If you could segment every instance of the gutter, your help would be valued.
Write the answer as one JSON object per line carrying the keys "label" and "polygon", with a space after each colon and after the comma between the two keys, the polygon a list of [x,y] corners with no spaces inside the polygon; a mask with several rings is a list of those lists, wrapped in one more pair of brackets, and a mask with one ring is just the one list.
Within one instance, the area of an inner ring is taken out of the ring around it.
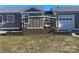
{"label": "gutter", "polygon": [[57,19],[57,17],[45,16],[29,16],[29,18],[38,17],[45,18],[43,17],[48,18],[46,17]]}

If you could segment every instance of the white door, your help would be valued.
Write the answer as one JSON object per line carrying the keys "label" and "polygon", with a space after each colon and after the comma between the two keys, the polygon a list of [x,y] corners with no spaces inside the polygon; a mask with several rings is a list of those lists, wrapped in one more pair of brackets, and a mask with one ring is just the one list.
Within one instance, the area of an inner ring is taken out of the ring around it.
{"label": "white door", "polygon": [[72,30],[74,27],[74,15],[59,15],[58,18],[58,29],[61,30]]}

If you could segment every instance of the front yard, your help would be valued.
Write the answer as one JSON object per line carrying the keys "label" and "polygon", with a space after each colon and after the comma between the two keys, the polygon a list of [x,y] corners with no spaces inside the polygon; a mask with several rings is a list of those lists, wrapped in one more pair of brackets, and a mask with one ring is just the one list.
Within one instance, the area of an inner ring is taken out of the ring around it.
{"label": "front yard", "polygon": [[0,36],[0,52],[11,53],[9,52],[15,53],[13,52],[17,53],[21,53],[22,51],[22,53],[35,52],[35,53],[38,52],[47,53],[45,52],[49,53],[50,51],[50,53],[54,52],[58,53],[56,52],[79,52],[79,38],[75,38],[69,35],[45,35],[41,34],[43,35],[24,35],[12,36],[14,35],[7,36],[9,35],[5,36]]}

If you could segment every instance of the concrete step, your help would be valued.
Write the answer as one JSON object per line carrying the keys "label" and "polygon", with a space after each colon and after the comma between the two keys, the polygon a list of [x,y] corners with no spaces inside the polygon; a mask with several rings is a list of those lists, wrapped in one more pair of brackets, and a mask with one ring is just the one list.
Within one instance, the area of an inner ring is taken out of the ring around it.
{"label": "concrete step", "polygon": [[0,31],[0,34],[6,34],[8,32],[6,31]]}
{"label": "concrete step", "polygon": [[0,31],[0,34],[4,34],[11,33],[22,33],[24,31]]}

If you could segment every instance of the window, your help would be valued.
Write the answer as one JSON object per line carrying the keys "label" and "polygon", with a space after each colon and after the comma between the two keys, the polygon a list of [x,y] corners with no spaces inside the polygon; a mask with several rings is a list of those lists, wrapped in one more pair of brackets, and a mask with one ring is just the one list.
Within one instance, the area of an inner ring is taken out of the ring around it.
{"label": "window", "polygon": [[28,18],[24,18],[24,22],[27,23],[28,23]]}
{"label": "window", "polygon": [[7,22],[10,23],[14,23],[14,15],[8,15],[7,18]]}
{"label": "window", "polygon": [[62,19],[65,20],[65,18]]}
{"label": "window", "polygon": [[2,22],[3,18],[0,14],[0,25]]}
{"label": "window", "polygon": [[45,20],[46,21],[48,21],[47,17]]}
{"label": "window", "polygon": [[62,20],[62,18],[59,19]]}
{"label": "window", "polygon": [[69,20],[67,17],[66,20]]}
{"label": "window", "polygon": [[72,20],[72,18],[69,19]]}

